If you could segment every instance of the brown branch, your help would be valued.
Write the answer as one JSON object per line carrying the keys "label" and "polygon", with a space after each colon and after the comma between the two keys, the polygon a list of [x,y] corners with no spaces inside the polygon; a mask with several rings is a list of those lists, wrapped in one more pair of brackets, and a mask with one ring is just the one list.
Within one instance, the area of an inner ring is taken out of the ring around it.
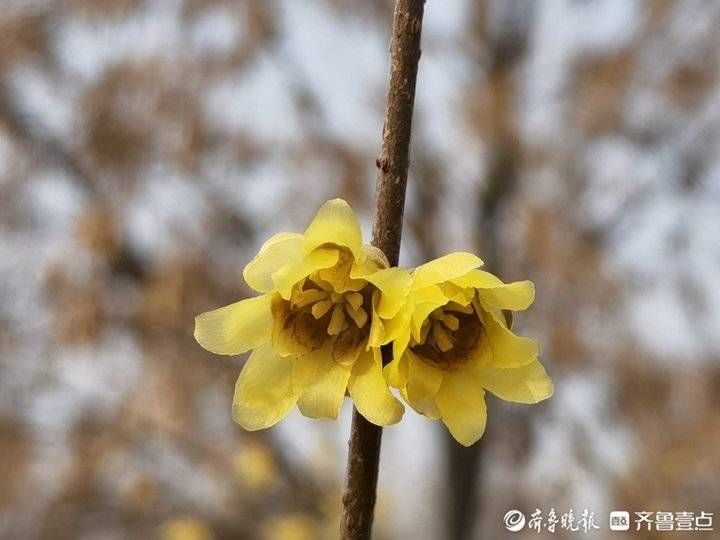
{"label": "brown branch", "polygon": [[394,14],[390,55],[390,79],[387,105],[384,122],[382,152],[376,163],[379,170],[376,187],[376,206],[373,227],[373,244],[384,252],[392,266],[397,266],[400,246],[405,195],[409,162],[409,148],[418,64],[421,52],[420,42],[424,0],[396,0]]}
{"label": "brown branch", "polygon": [[[409,159],[409,150],[417,73],[421,53],[420,45],[424,0],[396,0],[394,12],[390,53],[390,77],[387,106],[384,121],[382,151],[376,163],[379,170],[376,188],[376,203],[372,243],[384,252],[393,267],[398,264]],[[341,537],[346,540],[370,539],[374,511],[382,432],[382,428],[369,422],[354,408],[350,437],[345,491],[343,497],[344,506],[341,524]],[[383,350],[383,357],[387,360],[389,350]]]}

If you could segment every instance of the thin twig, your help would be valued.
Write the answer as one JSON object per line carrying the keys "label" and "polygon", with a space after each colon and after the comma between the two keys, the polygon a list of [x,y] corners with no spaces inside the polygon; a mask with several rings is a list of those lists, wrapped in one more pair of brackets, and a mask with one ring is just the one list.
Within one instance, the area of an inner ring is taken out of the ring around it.
{"label": "thin twig", "polygon": [[[423,13],[425,0],[395,0],[390,55],[390,77],[387,106],[384,121],[382,151],[376,162],[378,170],[372,244],[384,252],[393,267],[398,264],[409,159],[409,150],[417,73],[421,53],[420,44]],[[374,511],[382,432],[382,428],[369,422],[354,408],[350,437],[345,491],[343,497],[344,506],[341,527],[341,537],[345,540],[365,540],[370,538]],[[388,351],[384,350],[383,355],[386,360]]]}

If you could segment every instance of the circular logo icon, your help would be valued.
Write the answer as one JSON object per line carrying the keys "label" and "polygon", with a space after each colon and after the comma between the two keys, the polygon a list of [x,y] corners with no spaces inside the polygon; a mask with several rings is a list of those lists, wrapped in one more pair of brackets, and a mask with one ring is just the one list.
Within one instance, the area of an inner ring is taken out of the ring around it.
{"label": "circular logo icon", "polygon": [[521,511],[517,510],[510,510],[505,514],[504,519],[504,524],[507,530],[513,532],[517,532],[521,530],[525,525],[526,519],[524,515]]}

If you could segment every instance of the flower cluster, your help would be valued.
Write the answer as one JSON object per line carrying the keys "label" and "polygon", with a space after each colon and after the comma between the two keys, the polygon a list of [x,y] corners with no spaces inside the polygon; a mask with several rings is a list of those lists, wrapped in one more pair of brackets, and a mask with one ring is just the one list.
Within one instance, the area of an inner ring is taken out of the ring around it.
{"label": "flower cluster", "polygon": [[[552,396],[553,385],[539,361],[537,342],[512,333],[512,311],[527,309],[534,299],[534,286],[528,281],[505,284],[490,273],[478,269],[483,261],[469,253],[452,253],[411,270],[390,267],[382,251],[364,243],[356,217],[347,203],[338,198],[324,203],[304,234],[280,233],[269,239],[242,272],[249,287],[262,294],[197,316],[194,337],[207,350],[217,354],[236,355],[252,350],[236,384],[232,418],[248,431],[273,426],[296,405],[308,417],[336,419],[347,392],[360,413],[371,422],[385,427],[401,420],[405,408],[389,389],[396,388],[406,403],[429,418],[442,420],[459,443],[469,445],[481,438],[486,422],[485,390],[505,400],[533,404]],[[391,343],[392,360],[383,367],[380,349]]]}

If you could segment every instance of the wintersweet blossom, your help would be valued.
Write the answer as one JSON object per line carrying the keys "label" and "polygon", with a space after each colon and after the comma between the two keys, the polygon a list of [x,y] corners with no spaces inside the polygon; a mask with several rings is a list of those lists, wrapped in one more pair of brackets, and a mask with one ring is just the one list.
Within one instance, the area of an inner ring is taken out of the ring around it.
{"label": "wintersweet blossom", "polygon": [[493,274],[477,269],[483,264],[479,258],[469,253],[453,253],[417,267],[410,274],[412,281],[409,293],[387,291],[378,309],[386,318],[376,320],[373,326],[371,341],[374,346],[392,342],[394,359],[383,369],[386,379],[416,411],[432,419],[441,419],[458,442],[468,447],[482,436],[486,423],[485,390],[505,400],[522,403],[536,403],[552,396],[553,384],[538,359],[538,344],[532,339],[518,336],[511,331],[511,312],[528,308],[534,300],[534,285],[529,280],[505,284]]}
{"label": "wintersweet blossom", "polygon": [[368,342],[373,319],[380,318],[374,306],[381,305],[381,290],[385,289],[397,294],[409,290],[410,282],[406,272],[390,266],[381,251],[363,243],[360,227],[351,208],[343,199],[326,201],[303,234],[279,233],[270,238],[243,271],[244,279],[251,288],[262,294],[200,315],[196,318],[195,337],[199,344],[215,354],[236,355],[252,350],[236,384],[232,418],[247,430],[268,428],[280,420],[296,405],[307,417],[336,419],[347,390],[361,414],[376,425],[389,425],[399,421],[404,411],[402,404],[392,395],[383,377],[380,350]]}

